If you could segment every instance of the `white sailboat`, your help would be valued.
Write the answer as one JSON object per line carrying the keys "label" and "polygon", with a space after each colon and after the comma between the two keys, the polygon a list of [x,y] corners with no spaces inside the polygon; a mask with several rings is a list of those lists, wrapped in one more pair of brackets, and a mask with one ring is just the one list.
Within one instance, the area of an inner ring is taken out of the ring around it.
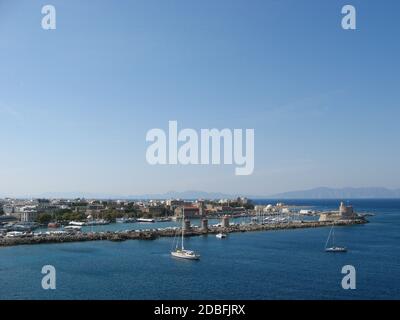
{"label": "white sailboat", "polygon": [[[344,247],[336,246],[335,243],[334,227],[334,223],[332,226],[325,245],[325,251],[328,252],[346,252],[348,248]],[[332,246],[330,247],[328,247],[329,241],[332,237]]]}
{"label": "white sailboat", "polygon": [[221,232],[221,233],[216,234],[216,237],[220,239],[226,238],[228,236],[226,234]]}
{"label": "white sailboat", "polygon": [[174,257],[183,259],[194,260],[198,260],[200,257],[200,255],[195,253],[194,251],[185,249],[184,246],[184,207],[182,210],[182,228],[181,243],[181,247],[179,248],[177,243],[177,245],[174,251],[171,251],[171,255]]}

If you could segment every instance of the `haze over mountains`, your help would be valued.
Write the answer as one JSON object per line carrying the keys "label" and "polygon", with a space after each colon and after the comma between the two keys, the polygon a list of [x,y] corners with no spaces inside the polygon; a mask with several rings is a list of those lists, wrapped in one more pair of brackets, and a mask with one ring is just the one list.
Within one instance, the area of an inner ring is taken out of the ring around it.
{"label": "haze over mountains", "polygon": [[155,194],[148,194],[126,195],[107,194],[93,193],[78,192],[64,193],[46,193],[40,194],[40,197],[47,198],[58,198],[62,197],[69,198],[82,198],[82,197],[90,199],[90,198],[109,199],[168,199],[172,198],[187,199],[213,199],[230,198],[239,196],[241,195],[236,195],[220,193],[216,192],[192,191],[182,191],[184,192],[168,191],[170,192]]}
{"label": "haze over mountains", "polygon": [[339,188],[320,187],[311,189],[287,192],[276,194],[267,198],[292,199],[353,199],[360,198],[358,199],[379,198],[400,198],[400,189],[391,189],[380,187],[371,187],[355,188],[351,187],[343,188]]}
{"label": "haze over mountains", "polygon": [[[160,194],[148,194],[126,195],[107,194],[79,192],[56,192],[19,196],[17,198],[66,198],[111,199],[167,199],[171,198],[190,199],[218,199],[235,198],[239,196],[245,196],[252,199],[349,199],[400,198],[400,189],[391,189],[380,187],[368,187],[356,188],[352,187],[340,188],[318,187],[313,189],[293,191],[269,195],[230,194],[218,192],[210,192],[191,190],[181,192],[171,191]],[[6,194],[1,194],[0,198],[4,198],[10,195]]]}
{"label": "haze over mountains", "polygon": [[400,189],[389,189],[381,187],[374,187],[352,188],[354,187],[340,188],[318,187],[314,189],[293,191],[269,195],[259,195],[237,194],[230,194],[199,191],[191,191],[177,192],[173,191],[163,194],[152,195],[148,194],[135,197],[144,199],[149,198],[171,198],[194,199],[201,198],[210,199],[231,198],[235,198],[239,196],[245,196],[254,199],[308,199],[354,199],[358,198],[362,199],[375,198],[400,198]]}

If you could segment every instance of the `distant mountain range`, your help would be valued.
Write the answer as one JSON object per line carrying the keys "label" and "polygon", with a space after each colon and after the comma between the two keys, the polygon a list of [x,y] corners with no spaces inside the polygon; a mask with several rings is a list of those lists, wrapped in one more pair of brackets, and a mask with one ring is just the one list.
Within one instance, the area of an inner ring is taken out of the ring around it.
{"label": "distant mountain range", "polygon": [[354,188],[350,187],[344,188],[337,188],[319,187],[314,189],[295,191],[287,192],[276,194],[266,198],[287,199],[353,199],[357,198],[361,199],[376,198],[400,198],[400,189],[389,189],[381,187],[372,187]]}
{"label": "distant mountain range", "polygon": [[[166,199],[170,198],[185,199],[217,199],[236,198],[244,195],[236,194],[228,194],[217,192],[210,192],[190,190],[188,191],[178,192],[174,191],[170,191],[166,193],[160,194],[147,194],[136,196],[136,198],[145,199],[151,198],[156,199]],[[133,197],[135,196],[130,196]]]}
{"label": "distant mountain range", "polygon": [[[228,194],[224,193],[197,191],[191,190],[182,192],[170,191],[166,193],[158,194],[124,195],[77,192],[56,192],[22,196],[18,198],[70,198],[105,199],[169,199],[173,198],[178,199],[231,199],[240,196],[244,196],[251,199],[361,199],[384,198],[400,198],[400,189],[391,189],[380,187],[372,187],[354,188],[350,187],[344,188],[317,187],[312,189],[287,192],[269,195],[263,195]],[[1,199],[8,195],[0,195]]]}
{"label": "distant mountain range", "polygon": [[[59,198],[74,199],[78,198],[97,199],[119,199],[123,200],[128,199],[173,199],[171,198],[180,199],[214,199],[235,198],[242,195],[227,194],[216,192],[192,191],[184,191],[182,192],[170,191],[165,193],[159,194],[148,194],[126,195],[111,194],[99,193],[75,192],[50,192],[38,194],[24,195],[18,196],[18,198],[55,198],[53,199]],[[4,198],[8,195],[0,195],[0,198]]]}

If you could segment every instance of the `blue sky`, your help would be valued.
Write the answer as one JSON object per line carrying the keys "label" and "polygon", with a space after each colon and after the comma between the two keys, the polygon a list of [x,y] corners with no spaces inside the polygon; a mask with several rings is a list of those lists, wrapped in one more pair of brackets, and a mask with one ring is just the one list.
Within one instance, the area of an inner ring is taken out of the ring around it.
{"label": "blue sky", "polygon": [[[117,194],[159,193],[174,190],[198,190],[261,195],[320,186],[382,186],[399,189],[400,173],[399,124],[400,54],[400,2],[394,1],[235,0],[107,1],[72,0],[66,1],[0,0],[0,183],[0,195],[32,195],[44,192],[83,192]],[[177,120],[180,128],[255,128],[255,170],[251,176],[234,176],[234,166],[149,166],[146,161],[146,132],[153,128],[167,129],[169,120]],[[47,4],[55,5],[57,12],[57,30],[47,31],[41,29],[41,7]],[[357,31],[341,29],[341,7],[350,3],[357,8]]]}

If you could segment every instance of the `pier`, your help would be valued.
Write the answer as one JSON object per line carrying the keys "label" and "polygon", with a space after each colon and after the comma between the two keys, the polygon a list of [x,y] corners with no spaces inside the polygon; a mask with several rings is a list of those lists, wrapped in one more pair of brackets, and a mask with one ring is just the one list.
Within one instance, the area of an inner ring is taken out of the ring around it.
{"label": "pier", "polygon": [[[161,237],[174,237],[181,228],[169,228],[165,228],[141,230],[131,230],[111,232],[89,232],[85,233],[81,232],[56,234],[27,235],[19,237],[4,237],[0,238],[0,247],[19,245],[48,244],[55,243],[80,242],[89,241],[100,241],[104,240],[113,241],[138,240],[154,240]],[[338,226],[346,226],[366,223],[368,221],[360,217],[361,219],[337,221],[296,221],[280,223],[268,223],[264,224],[254,223],[244,224],[224,225],[220,227],[213,226],[206,228],[192,227],[186,226],[185,237],[200,236],[209,234],[243,232],[270,231],[277,230],[324,227],[333,225]]]}

